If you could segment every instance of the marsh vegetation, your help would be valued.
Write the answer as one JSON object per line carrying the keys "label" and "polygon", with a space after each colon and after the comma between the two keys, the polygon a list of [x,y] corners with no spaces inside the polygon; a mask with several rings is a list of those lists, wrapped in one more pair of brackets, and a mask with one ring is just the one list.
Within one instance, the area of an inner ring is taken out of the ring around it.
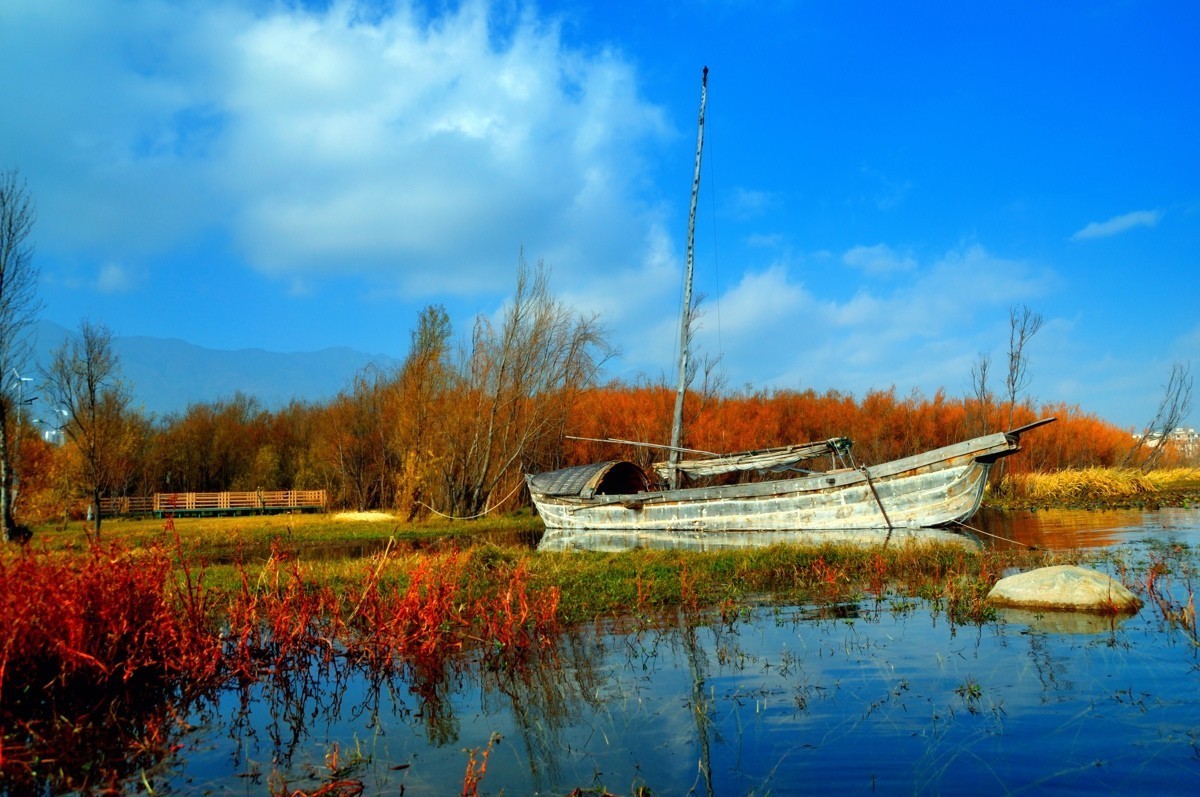
{"label": "marsh vegetation", "polygon": [[[1074,679],[1075,657],[1095,655],[1092,641],[1058,638],[1000,615],[983,600],[992,583],[1011,569],[1080,559],[1111,570],[1148,599],[1139,619],[1103,621],[1107,665],[1137,676],[1137,688],[1100,699],[1152,704],[1159,675],[1188,678],[1196,639],[1192,584],[1200,517],[1183,509],[1155,546],[1051,549],[1002,524],[986,526],[1007,539],[970,549],[958,545],[771,547],[739,551],[536,552],[537,519],[519,515],[499,524],[405,524],[361,517],[177,519],[171,532],[148,520],[111,522],[103,545],[90,544],[81,531],[45,532],[30,550],[6,552],[2,561],[7,617],[0,666],[5,790],[134,788],[166,792],[241,782],[272,793],[371,793],[407,786],[480,792],[601,788],[618,793],[678,791],[703,776],[725,789],[780,790],[774,768],[828,777],[832,770],[803,753],[812,744],[830,754],[834,738],[863,743],[924,733],[926,770],[911,771],[890,757],[865,778],[953,783],[964,756],[1032,720],[1012,692],[1004,650],[1029,632],[1047,651],[1045,678]],[[642,727],[674,717],[679,700],[700,712],[669,731],[681,751],[662,757],[625,752],[656,749]],[[329,550],[337,540],[375,546],[365,555]],[[746,756],[724,777],[712,764],[736,752]],[[1098,697],[1085,689],[1062,686],[1070,705]],[[1195,734],[1171,708],[1172,738]],[[1137,672],[1139,659],[1153,651],[1156,671]],[[776,765],[750,744],[775,749]]]}
{"label": "marsh vegetation", "polygon": [[1053,508],[1093,508],[1191,506],[1200,501],[1200,468],[1189,467],[1144,470],[1131,468],[1095,468],[1071,469],[1042,473],[1026,473],[1005,477],[989,497],[993,505]]}

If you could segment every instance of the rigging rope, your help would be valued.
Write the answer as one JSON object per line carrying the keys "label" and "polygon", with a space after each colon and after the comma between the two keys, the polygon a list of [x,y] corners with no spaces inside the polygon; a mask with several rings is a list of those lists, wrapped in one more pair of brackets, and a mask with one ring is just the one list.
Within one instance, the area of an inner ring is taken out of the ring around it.
{"label": "rigging rope", "polygon": [[[982,530],[969,525],[959,520],[952,521],[959,526],[972,532],[984,535],[992,538],[1010,543],[1019,546],[1024,545],[1017,540],[988,532]],[[1039,550],[1035,544],[1027,546],[1029,550]]]}
{"label": "rigging rope", "polygon": [[470,520],[479,518],[485,516],[504,504],[524,486],[524,482],[518,481],[517,486],[503,499],[490,508],[485,508],[482,512],[469,516],[456,516],[444,513],[423,502],[418,502],[419,505],[425,507],[435,514],[448,519],[455,520]]}

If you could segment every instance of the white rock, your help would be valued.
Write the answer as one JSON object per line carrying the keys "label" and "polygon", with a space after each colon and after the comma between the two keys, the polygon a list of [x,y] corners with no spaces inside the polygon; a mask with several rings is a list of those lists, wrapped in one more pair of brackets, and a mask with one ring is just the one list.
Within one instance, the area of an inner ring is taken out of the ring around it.
{"label": "white rock", "polygon": [[1103,573],[1072,565],[1063,565],[1041,568],[1001,579],[988,594],[988,601],[995,605],[1028,608],[1125,613],[1136,612],[1142,602],[1121,584]]}

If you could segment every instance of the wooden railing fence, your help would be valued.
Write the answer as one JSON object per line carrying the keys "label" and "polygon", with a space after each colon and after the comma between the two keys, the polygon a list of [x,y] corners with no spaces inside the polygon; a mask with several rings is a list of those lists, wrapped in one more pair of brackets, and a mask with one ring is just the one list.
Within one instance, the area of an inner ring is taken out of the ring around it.
{"label": "wooden railing fence", "polygon": [[324,511],[328,505],[327,490],[257,490],[249,491],[159,493],[148,496],[135,496],[101,499],[100,506],[101,514],[107,516],[149,514],[163,515],[170,514],[232,514],[275,513],[293,511]]}

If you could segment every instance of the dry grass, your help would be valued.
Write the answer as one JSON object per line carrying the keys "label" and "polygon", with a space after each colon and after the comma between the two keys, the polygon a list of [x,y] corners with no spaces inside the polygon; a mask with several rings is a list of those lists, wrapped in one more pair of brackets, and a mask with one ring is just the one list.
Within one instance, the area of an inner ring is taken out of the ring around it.
{"label": "dry grass", "polygon": [[1200,489],[1200,468],[1193,467],[1191,468],[1176,468],[1151,471],[1146,477],[1158,490],[1195,490]]}
{"label": "dry grass", "polygon": [[337,513],[332,516],[333,520],[339,522],[385,522],[400,523],[399,519],[394,515],[380,511],[368,511],[356,512],[346,511]]}
{"label": "dry grass", "polygon": [[1200,468],[1179,468],[1159,470],[1144,473],[1136,469],[1088,468],[1047,473],[1033,473],[1006,477],[997,494],[1002,501],[1024,502],[1039,506],[1095,506],[1141,504],[1163,498],[1200,490]]}
{"label": "dry grass", "polygon": [[[194,556],[228,559],[245,550],[265,549],[278,541],[298,547],[322,544],[346,544],[355,542],[382,544],[393,537],[400,541],[426,542],[469,538],[483,531],[494,533],[527,533],[542,528],[540,518],[528,511],[491,517],[470,523],[433,519],[410,522],[386,512],[309,514],[254,515],[235,517],[175,517],[169,528],[164,520],[151,517],[104,519],[100,539],[133,548],[148,548],[156,545],[179,546]],[[35,526],[32,544],[37,548],[46,547],[57,550],[83,550],[89,545],[89,538],[83,522],[72,522],[65,530],[49,524]]]}

